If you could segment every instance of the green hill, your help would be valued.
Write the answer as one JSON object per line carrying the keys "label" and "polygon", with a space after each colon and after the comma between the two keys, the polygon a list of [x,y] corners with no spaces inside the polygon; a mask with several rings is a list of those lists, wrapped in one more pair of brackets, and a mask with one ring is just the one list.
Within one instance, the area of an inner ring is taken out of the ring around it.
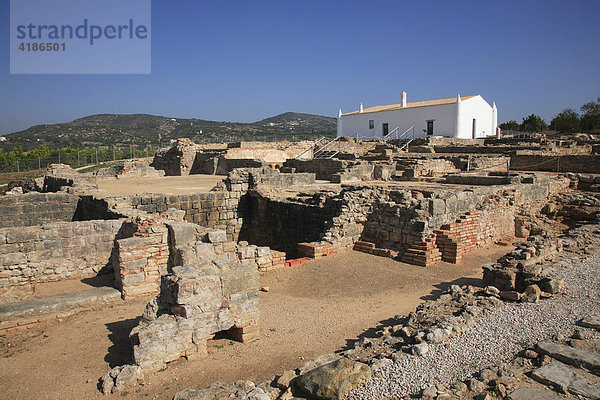
{"label": "green hill", "polygon": [[10,150],[16,145],[22,146],[25,151],[35,148],[42,144],[55,148],[67,147],[112,146],[120,146],[132,144],[139,148],[145,146],[166,144],[172,139],[187,137],[199,143],[206,142],[220,142],[259,139],[282,140],[310,136],[332,135],[336,128],[336,118],[307,114],[288,112],[276,116],[252,123],[223,122],[194,119],[173,118],[143,114],[124,115],[118,114],[101,114],[88,116],[65,123],[34,126],[22,131],[6,135],[7,141],[0,143],[1,149]]}

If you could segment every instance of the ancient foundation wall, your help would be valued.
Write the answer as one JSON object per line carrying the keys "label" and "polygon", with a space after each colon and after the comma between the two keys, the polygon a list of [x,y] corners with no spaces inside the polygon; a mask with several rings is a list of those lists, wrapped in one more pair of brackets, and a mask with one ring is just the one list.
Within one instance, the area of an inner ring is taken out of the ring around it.
{"label": "ancient foundation wall", "polygon": [[311,242],[319,240],[325,229],[325,224],[333,218],[336,213],[336,209],[330,205],[321,205],[321,206],[278,200],[256,196],[249,196],[246,200],[246,216],[239,236],[239,240],[245,240],[257,245],[270,247],[286,253],[288,257],[295,258],[298,254],[298,244],[302,242]]}
{"label": "ancient foundation wall", "polygon": [[137,196],[129,198],[119,198],[105,199],[110,203],[118,203],[122,214],[129,214],[128,208],[152,214],[164,215],[171,208],[184,211],[184,220],[191,223],[196,223],[208,227],[223,230],[227,232],[228,239],[236,241],[243,222],[242,217],[243,201],[240,205],[240,199],[247,190],[247,184],[243,191],[241,185],[230,191],[222,191],[185,195],[159,195]]}
{"label": "ancient foundation wall", "polygon": [[115,238],[118,237],[123,220],[104,220],[75,222],[49,223],[30,227],[8,228],[0,229],[0,293],[5,289],[11,286],[24,285],[59,280],[94,276],[100,272],[106,272],[112,269],[111,255]]}
{"label": "ancient foundation wall", "polygon": [[528,182],[502,186],[476,187],[461,191],[449,192],[434,198],[425,198],[422,193],[414,191],[371,189],[363,188],[357,192],[347,191],[341,195],[344,205],[340,214],[335,216],[323,238],[337,248],[344,249],[352,246],[357,250],[388,257],[398,257],[404,262],[425,266],[443,259],[450,262],[458,262],[464,254],[475,247],[514,237],[517,232],[517,217],[523,212],[534,213],[543,207],[546,199],[552,194],[566,189],[569,183],[568,178],[555,182],[543,177],[523,179]]}
{"label": "ancient foundation wall", "polygon": [[565,172],[586,173],[592,173],[596,174],[600,173],[600,155],[563,155],[559,156],[551,155],[532,155],[534,154],[520,155],[511,155],[510,167],[514,170],[533,171]]}
{"label": "ancient foundation wall", "polygon": [[289,159],[282,165],[287,168],[294,168],[296,172],[310,172],[316,174],[316,179],[325,180],[331,180],[332,176],[348,166],[350,162],[336,159],[319,159],[309,160]]}
{"label": "ancient foundation wall", "polygon": [[35,192],[19,195],[12,195],[0,196],[0,228],[11,227],[19,227],[37,225],[48,222],[68,221],[72,221],[79,201],[79,197],[75,195],[64,193],[36,193]]}
{"label": "ancient foundation wall", "polygon": [[135,196],[131,198],[113,199],[106,199],[111,203],[120,203],[121,214],[128,214],[127,208],[152,213],[164,214],[167,210],[173,208],[185,212],[184,221],[199,224],[206,227],[222,230],[227,233],[227,240],[238,241],[245,217],[251,216],[248,192],[250,188],[259,185],[273,189],[285,188],[290,186],[311,184],[315,182],[315,175],[308,173],[282,173],[268,168],[259,170],[248,169],[232,174],[217,186],[217,190],[211,192],[186,195],[163,195]]}
{"label": "ancient foundation wall", "polygon": [[219,265],[235,262],[259,271],[266,271],[284,266],[285,255],[267,248],[228,241],[225,231],[205,227],[192,223],[162,219],[159,215],[152,217],[141,217],[126,221],[125,225],[130,227],[128,236],[116,241],[115,256],[116,261],[114,271],[117,285],[124,299],[146,293],[159,293],[161,277],[172,271],[176,266],[203,265],[213,262]]}

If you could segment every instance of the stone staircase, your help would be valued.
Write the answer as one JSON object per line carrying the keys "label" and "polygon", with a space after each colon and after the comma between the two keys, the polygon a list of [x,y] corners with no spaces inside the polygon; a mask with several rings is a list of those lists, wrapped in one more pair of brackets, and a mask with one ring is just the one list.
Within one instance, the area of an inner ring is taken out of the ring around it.
{"label": "stone staircase", "polygon": [[324,150],[322,151],[320,151],[314,154],[314,159],[330,159],[336,156],[339,152],[340,151],[328,150],[330,151]]}

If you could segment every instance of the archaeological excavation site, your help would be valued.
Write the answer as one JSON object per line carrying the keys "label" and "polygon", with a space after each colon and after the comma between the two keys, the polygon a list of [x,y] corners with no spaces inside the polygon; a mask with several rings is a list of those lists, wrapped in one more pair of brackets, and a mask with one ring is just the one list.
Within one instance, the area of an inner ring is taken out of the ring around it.
{"label": "archaeological excavation site", "polygon": [[197,400],[237,399],[256,400],[323,399],[600,399],[600,139],[589,134],[471,139],[430,137],[408,141],[360,140],[344,137],[319,141],[200,144],[180,138],[148,159],[136,159],[83,174],[64,164],[51,164],[43,178],[13,182],[0,200],[0,398],[15,399],[76,399],[111,398]]}

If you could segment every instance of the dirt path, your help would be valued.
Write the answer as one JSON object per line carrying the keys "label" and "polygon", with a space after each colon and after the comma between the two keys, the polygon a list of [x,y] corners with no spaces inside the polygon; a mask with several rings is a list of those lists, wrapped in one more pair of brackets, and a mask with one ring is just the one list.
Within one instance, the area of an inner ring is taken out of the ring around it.
{"label": "dirt path", "polygon": [[[113,398],[169,399],[178,391],[188,387],[201,387],[218,380],[250,379],[259,382],[277,373],[299,366],[304,361],[326,353],[344,349],[347,344],[396,314],[405,314],[413,310],[423,299],[453,283],[478,284],[482,263],[493,261],[513,248],[504,246],[495,246],[470,253],[460,265],[441,263],[433,267],[422,268],[357,252],[348,252],[309,262],[293,268],[271,272],[261,278],[261,285],[270,287],[269,293],[261,293],[261,339],[254,343],[242,344],[223,339],[209,341],[209,358],[193,361],[180,360],[170,364],[165,370],[147,375],[143,386],[134,387],[125,394],[107,396]],[[82,399],[105,398],[97,389],[98,378],[112,366],[128,362],[132,352],[127,338],[129,330],[135,326],[148,298],[143,298],[117,304],[93,311],[80,313],[63,321],[21,334],[0,338],[0,397],[14,399]]]}

